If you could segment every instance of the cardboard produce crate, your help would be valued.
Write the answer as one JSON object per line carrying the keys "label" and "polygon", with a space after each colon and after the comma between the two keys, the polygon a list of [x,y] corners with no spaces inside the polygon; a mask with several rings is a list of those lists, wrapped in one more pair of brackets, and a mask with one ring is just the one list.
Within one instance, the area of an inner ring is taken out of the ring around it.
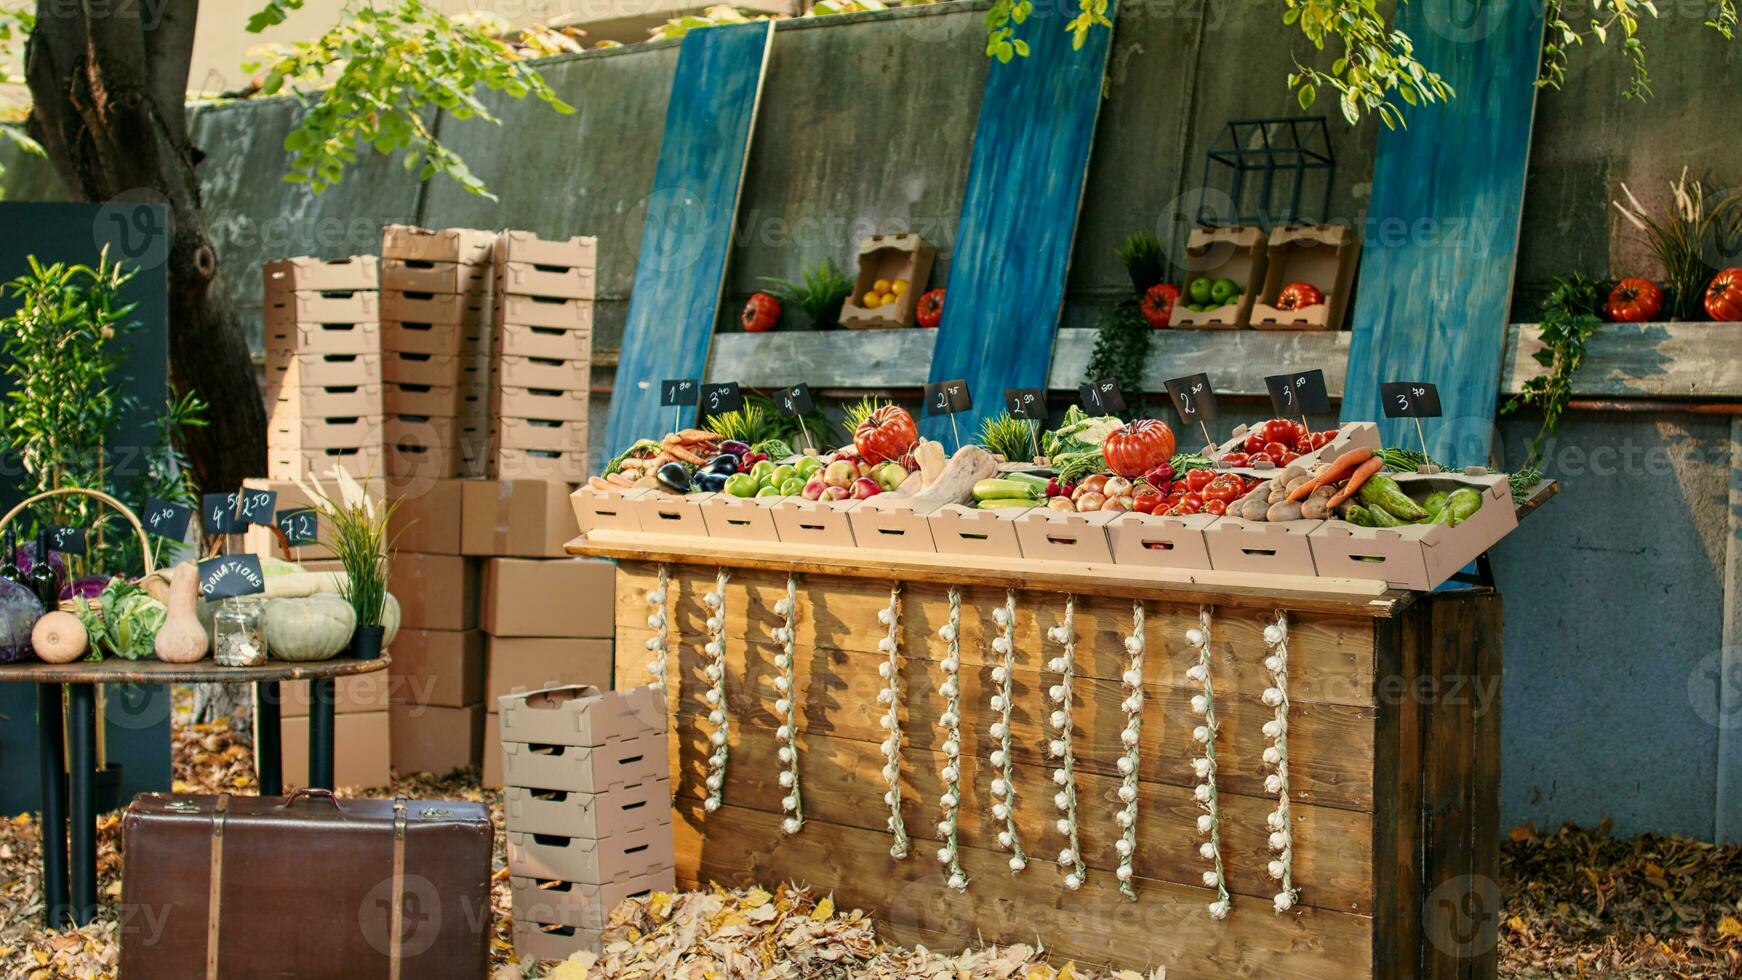
{"label": "cardboard produce crate", "polygon": [[470,436],[476,441],[486,434],[470,428],[465,420],[452,417],[411,414],[395,414],[386,418],[383,424],[383,439],[389,446],[404,445],[451,448],[457,448]]}
{"label": "cardboard produce crate", "polygon": [[383,290],[379,307],[379,319],[408,322],[459,324],[474,328],[487,326],[490,318],[489,297],[472,294],[396,290]]}
{"label": "cardboard produce crate", "polygon": [[492,384],[489,393],[492,414],[500,417],[549,419],[581,421],[589,419],[588,390],[584,388],[571,390],[530,388],[523,386],[505,386]]}
{"label": "cardboard produce crate", "polygon": [[459,552],[467,555],[530,558],[567,558],[564,546],[577,533],[573,507],[569,500],[572,484],[564,480],[512,479],[504,480],[470,480],[461,484]]}
{"label": "cardboard produce crate", "polygon": [[[639,776],[660,778],[669,774],[663,741],[666,730],[666,691],[640,685],[611,692],[591,685],[568,685],[503,696],[496,701],[501,720],[499,732],[504,743],[522,743],[543,747],[556,746],[600,748],[632,743],[632,747],[598,760],[608,785],[640,782]],[[586,787],[511,780],[511,784],[543,789],[595,791]],[[647,755],[641,751],[659,742],[658,750]]]}
{"label": "cardboard produce crate", "polygon": [[[1263,288],[1252,307],[1250,325],[1257,329],[1288,329],[1339,330],[1343,324],[1360,255],[1359,235],[1354,229],[1339,225],[1281,227],[1270,235]],[[1293,310],[1277,308],[1279,293],[1285,285],[1296,281],[1309,283],[1319,289],[1325,298],[1324,303]]]}
{"label": "cardboard produce crate", "polygon": [[449,555],[460,554],[464,481],[457,479],[437,479],[423,480],[390,478],[386,483],[386,493],[397,502],[397,507],[389,522],[389,534],[393,536],[397,551]]}
{"label": "cardboard produce crate", "polygon": [[1219,571],[1311,576],[1316,574],[1309,538],[1324,522],[1312,520],[1280,522],[1254,522],[1224,515],[1204,530],[1204,536],[1212,567]]}
{"label": "cardboard produce crate", "polygon": [[388,351],[383,356],[382,379],[390,385],[418,385],[453,388],[483,383],[481,371],[487,366],[488,358],[479,358],[475,355],[435,354],[406,351]]}
{"label": "cardboard produce crate", "polygon": [[853,536],[859,547],[921,553],[935,553],[936,549],[931,533],[929,515],[916,510],[909,501],[902,499],[880,502],[880,496],[861,501],[847,513]]}
{"label": "cardboard produce crate", "polygon": [[373,290],[378,288],[379,262],[374,256],[361,255],[328,260],[304,256],[278,259],[266,262],[263,267],[263,290],[268,297],[277,298],[289,293],[310,292]]}
{"label": "cardboard produce crate", "polygon": [[492,384],[510,387],[584,391],[590,387],[590,363],[579,359],[537,358],[505,355],[496,359],[493,366]]}
{"label": "cardboard produce crate", "polygon": [[493,558],[486,561],[483,576],[482,628],[493,636],[521,636],[591,638],[608,636],[611,632],[615,566],[607,561],[567,558],[543,560],[539,559]]}
{"label": "cardboard produce crate", "polygon": [[289,388],[274,385],[266,391],[266,405],[270,419],[296,419],[344,416],[384,416],[384,390],[380,383],[362,385]]}
{"label": "cardboard produce crate", "polygon": [[393,556],[388,587],[401,604],[402,627],[435,630],[469,630],[478,626],[479,589],[479,564],[477,560],[460,556],[400,552]]}
{"label": "cardboard produce crate", "polygon": [[267,447],[272,450],[287,450],[378,447],[383,443],[383,420],[378,417],[341,417],[275,421],[267,434]]}
{"label": "cardboard produce crate", "polygon": [[575,530],[584,534],[596,528],[636,531],[641,529],[637,511],[630,503],[636,498],[652,490],[640,488],[627,488],[602,491],[588,485],[574,490],[569,499],[575,520]]}
{"label": "cardboard produce crate", "polygon": [[[382,787],[391,784],[389,711],[381,710],[334,714],[334,779],[336,786],[361,788]],[[285,787],[308,785],[308,763],[309,719],[305,716],[281,717],[281,775]]]}
{"label": "cardboard produce crate", "polygon": [[384,258],[381,264],[381,289],[412,293],[457,294],[477,297],[481,307],[493,288],[492,268],[489,264],[478,262],[457,262],[394,258]]}
{"label": "cardboard produce crate", "polygon": [[381,444],[365,447],[289,450],[285,449],[269,449],[267,478],[277,480],[287,480],[314,475],[327,478],[336,466],[358,479],[379,478],[384,471],[384,454]]}
{"label": "cardboard produce crate", "polygon": [[1015,523],[1016,517],[1027,511],[1014,509],[982,510],[969,505],[949,504],[932,511],[928,517],[931,535],[936,551],[940,553],[965,555],[997,561],[1021,558],[1021,553]]}
{"label": "cardboard produce crate", "polygon": [[[677,888],[673,869],[660,869],[647,874],[601,885],[593,885],[545,879],[511,876],[511,895],[514,920],[531,923],[564,926],[592,932],[602,930],[612,911],[624,901],[643,897],[658,892],[671,892]],[[669,807],[662,803],[668,814]]]}
{"label": "cardboard produce crate", "polygon": [[[389,710],[392,684],[387,672],[379,671],[373,673],[334,678],[334,716],[362,712],[383,712]],[[312,683],[308,681],[284,681],[279,684],[281,718],[307,717],[313,700]]]}
{"label": "cardboard produce crate", "polygon": [[710,495],[700,508],[710,537],[733,540],[776,542],[780,539],[774,522],[773,509],[780,497],[754,498],[741,498],[723,493]]}
{"label": "cardboard produce crate", "polygon": [[[605,792],[621,786],[639,784],[650,780],[669,778],[667,746],[663,736],[624,740],[593,747],[545,743],[539,744],[512,741],[508,713],[499,713],[498,733],[501,738],[502,764],[501,777],[504,785],[592,794]],[[558,874],[545,876],[576,880]]]}
{"label": "cardboard produce crate", "polygon": [[[839,320],[847,328],[893,328],[910,327],[915,324],[918,298],[926,289],[936,252],[935,247],[916,234],[872,235],[860,244],[857,262],[857,274],[853,291],[845,300]],[[867,308],[861,304],[878,279],[908,281],[907,291],[892,302],[876,308]]]}
{"label": "cardboard produce crate", "polygon": [[1210,569],[1212,564],[1203,532],[1218,519],[1214,515],[1200,514],[1169,517],[1132,512],[1119,515],[1106,525],[1112,558],[1115,563],[1156,567]]}
{"label": "cardboard produce crate", "polygon": [[591,328],[569,328],[506,324],[495,328],[492,341],[493,349],[505,356],[520,356],[536,358],[581,360],[590,362],[592,346]]}
{"label": "cardboard produce crate", "polygon": [[496,449],[516,449],[566,453],[584,453],[587,448],[587,421],[534,419],[504,417],[498,419],[490,434],[490,442]]}
{"label": "cardboard produce crate", "polygon": [[364,323],[377,322],[383,318],[381,304],[377,293],[372,288],[368,290],[287,293],[267,295],[262,317],[268,328],[284,325],[328,323]]}
{"label": "cardboard produce crate", "polygon": [[392,740],[391,762],[398,773],[426,772],[439,775],[457,769],[477,766],[480,760],[485,713],[481,702],[464,707],[451,707],[395,702],[390,709]]}
{"label": "cardboard produce crate", "polygon": [[498,233],[491,231],[459,228],[429,229],[404,225],[387,225],[383,231],[381,251],[383,259],[401,259],[428,262],[445,262],[474,264],[491,262]]}
{"label": "cardboard produce crate", "polygon": [[388,320],[382,323],[380,343],[381,350],[441,355],[487,354],[489,350],[487,328],[479,325]]}
{"label": "cardboard produce crate", "polygon": [[392,703],[446,707],[462,707],[482,702],[485,696],[485,647],[483,634],[478,630],[448,631],[401,629],[392,646],[389,673],[391,681],[390,694]]}
{"label": "cardboard produce crate", "polygon": [[292,354],[268,349],[266,353],[265,382],[267,390],[293,390],[309,387],[346,387],[379,384],[383,381],[383,362],[380,354],[326,354],[304,353]]}
{"label": "cardboard produce crate", "polygon": [[1437,525],[1408,525],[1398,528],[1364,528],[1339,520],[1326,521],[1308,535],[1318,575],[1382,580],[1393,587],[1425,591],[1440,586],[1517,527],[1517,514],[1505,475],[1426,474],[1392,474],[1405,493],[1417,498],[1435,491],[1472,487],[1482,494],[1482,506],[1455,528]]}
{"label": "cardboard produce crate", "polygon": [[406,440],[387,443],[385,447],[385,474],[396,480],[434,480],[466,477],[483,470],[485,449],[482,445],[472,446],[464,442],[454,445],[428,445]]}
{"label": "cardboard produce crate", "polygon": [[593,300],[556,297],[504,294],[496,297],[493,321],[498,328],[505,325],[574,330],[592,330],[594,310]]}
{"label": "cardboard produce crate", "polygon": [[1024,558],[1082,563],[1111,563],[1112,556],[1107,527],[1122,512],[1095,512],[1083,513],[1052,510],[1044,507],[1037,507],[1024,512],[1014,519]]}
{"label": "cardboard produce crate", "polygon": [[499,234],[494,256],[497,263],[522,263],[567,268],[596,268],[597,239],[590,236],[572,236],[566,239],[544,239],[530,232],[518,230],[505,230]]}
{"label": "cardboard produce crate", "polygon": [[509,786],[504,793],[504,811],[507,829],[527,834],[550,835],[598,840],[647,828],[665,827],[669,834],[671,787],[669,778],[652,780],[636,785],[617,787],[603,793],[592,794]]}
{"label": "cardboard produce crate", "polygon": [[[713,494],[698,493],[679,496],[655,489],[638,496],[624,498],[643,532],[707,538],[708,532],[702,507]],[[846,536],[845,545],[852,545],[852,539],[846,514],[857,501],[836,501],[825,504],[800,498],[781,498],[782,502],[774,507],[776,525],[783,541],[790,541],[786,526],[781,523],[783,516],[796,512],[802,514],[797,526],[822,533],[825,525],[842,529]],[[821,544],[834,542],[822,540],[820,536],[806,539]]]}
{"label": "cardboard produce crate", "polygon": [[498,261],[496,267],[496,290],[502,294],[583,300],[593,300],[595,292],[595,273],[591,267],[569,267],[511,261]]}
{"label": "cardboard produce crate", "polygon": [[265,346],[285,354],[309,353],[324,354],[367,354],[378,353],[382,346],[382,336],[378,324],[373,321],[362,322],[318,323],[277,322],[265,325]]}
{"label": "cardboard produce crate", "polygon": [[609,639],[592,639],[489,636],[485,644],[487,668],[485,683],[485,701],[493,710],[504,696],[558,687],[590,686],[609,691],[612,685],[613,667],[613,642]]}
{"label": "cardboard produce crate", "polygon": [[[850,514],[859,502],[853,500],[817,501],[783,497],[773,508],[776,529],[782,543],[800,547],[852,547],[856,544]],[[677,497],[655,490],[633,499],[629,505],[636,515],[641,530],[655,533],[706,536],[705,524],[695,522],[690,516],[693,511],[699,516],[697,496]]]}
{"label": "cardboard produce crate", "polygon": [[465,383],[457,385],[434,385],[419,383],[393,382],[384,384],[384,406],[386,414],[466,418],[487,421],[489,409],[489,399],[482,390],[486,376],[481,372],[467,378]]}
{"label": "cardboard produce crate", "polygon": [[[1224,228],[1194,228],[1188,233],[1186,270],[1182,287],[1182,297],[1172,311],[1169,327],[1227,329],[1248,327],[1253,302],[1263,287],[1267,257],[1267,235],[1257,227],[1228,227]],[[1237,301],[1206,312],[1197,312],[1185,308],[1191,282],[1200,278],[1233,279],[1242,290]]]}
{"label": "cardboard produce crate", "polygon": [[[1371,422],[1347,422],[1339,425],[1337,437],[1319,449],[1302,455],[1292,465],[1310,467],[1320,462],[1329,462],[1350,449],[1363,448],[1377,451],[1382,445],[1377,425]],[[1251,431],[1249,426],[1243,423],[1235,426],[1233,436],[1209,453],[1212,459],[1219,459],[1226,454],[1240,450],[1247,435]],[[1217,467],[1254,477],[1268,478],[1276,475],[1281,468],[1267,463],[1256,467]]]}
{"label": "cardboard produce crate", "polygon": [[554,960],[568,960],[574,953],[586,951],[597,953],[602,951],[602,930],[586,930],[558,924],[545,924],[516,919],[512,923],[512,936],[515,952],[521,959]]}
{"label": "cardboard produce crate", "polygon": [[490,476],[499,479],[536,479],[560,481],[575,484],[585,480],[588,473],[587,451],[583,448],[575,451],[499,448],[490,453]]}

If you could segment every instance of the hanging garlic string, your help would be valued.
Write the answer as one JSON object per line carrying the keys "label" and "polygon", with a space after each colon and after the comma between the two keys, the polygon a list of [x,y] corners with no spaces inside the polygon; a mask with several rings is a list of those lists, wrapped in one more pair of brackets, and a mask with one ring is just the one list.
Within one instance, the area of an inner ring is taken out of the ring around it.
{"label": "hanging garlic string", "polygon": [[1134,902],[1138,896],[1131,882],[1134,874],[1134,855],[1137,837],[1138,787],[1138,770],[1141,714],[1143,701],[1143,668],[1145,613],[1141,600],[1133,600],[1133,631],[1123,642],[1129,658],[1122,679],[1126,695],[1122,705],[1128,720],[1120,735],[1124,753],[1117,765],[1123,781],[1117,793],[1124,807],[1115,813],[1115,821],[1123,830],[1115,846],[1120,861],[1116,871],[1120,892]]}
{"label": "hanging garlic string", "polygon": [[1203,693],[1192,696],[1191,708],[1204,719],[1194,730],[1194,739],[1202,745],[1203,756],[1193,760],[1194,773],[1200,781],[1194,792],[1195,798],[1205,811],[1198,819],[1198,830],[1208,838],[1200,847],[1201,857],[1214,863],[1213,870],[1203,872],[1203,884],[1216,890],[1218,898],[1207,907],[1213,919],[1226,918],[1231,906],[1220,847],[1215,743],[1218,729],[1210,670],[1211,616],[1210,606],[1201,606],[1199,626],[1186,632],[1187,643],[1198,651],[1198,662],[1187,670],[1187,676],[1201,685]]}
{"label": "hanging garlic string", "polygon": [[1006,604],[992,612],[1001,633],[992,640],[992,647],[1003,659],[994,669],[992,675],[1000,690],[991,698],[990,707],[999,717],[991,724],[990,733],[999,745],[989,755],[995,775],[991,782],[992,812],[995,818],[1003,821],[1006,827],[998,833],[998,844],[1014,852],[1008,863],[1014,873],[1026,868],[1027,859],[1019,841],[1014,811],[1016,799],[1011,741],[1010,717],[1013,703],[1013,680],[1016,590],[1007,590]]}
{"label": "hanging garlic string", "polygon": [[894,839],[889,853],[897,859],[906,858],[908,851],[908,838],[901,815],[900,758],[902,740],[899,713],[899,626],[901,591],[899,583],[891,589],[889,605],[878,612],[878,619],[886,628],[886,635],[879,642],[879,648],[888,658],[877,668],[886,685],[878,694],[879,702],[887,706],[887,713],[880,718],[880,725],[887,733],[881,747],[886,761],[882,772],[889,787],[883,798],[891,810],[887,823]]}
{"label": "hanging garlic string", "polygon": [[1272,742],[1263,752],[1263,760],[1274,769],[1265,779],[1266,791],[1277,795],[1277,809],[1266,818],[1270,831],[1269,844],[1277,856],[1269,862],[1268,869],[1272,877],[1280,882],[1280,890],[1274,897],[1273,904],[1278,913],[1287,911],[1297,904],[1299,893],[1292,880],[1292,842],[1287,745],[1289,702],[1287,690],[1288,673],[1287,622],[1286,614],[1278,610],[1276,621],[1264,628],[1263,637],[1269,651],[1264,664],[1273,684],[1263,692],[1262,701],[1274,709],[1274,718],[1263,725],[1263,732]]}
{"label": "hanging garlic string", "polygon": [[1063,655],[1053,658],[1049,666],[1062,677],[1048,691],[1054,706],[1050,719],[1057,736],[1049,743],[1050,755],[1059,761],[1051,777],[1058,788],[1053,801],[1062,815],[1057,822],[1058,831],[1068,838],[1068,845],[1058,856],[1059,867],[1071,869],[1063,880],[1066,887],[1072,890],[1080,888],[1086,877],[1086,866],[1082,859],[1078,835],[1076,790],[1072,741],[1072,689],[1076,635],[1074,631],[1074,596],[1066,595],[1063,623],[1049,629],[1048,638],[1064,647]]}
{"label": "hanging garlic string", "polygon": [[938,691],[945,697],[945,709],[938,719],[945,736],[942,748],[946,760],[940,772],[944,787],[939,802],[944,814],[938,825],[939,834],[947,842],[938,852],[939,861],[948,869],[948,887],[965,892],[968,882],[967,874],[961,865],[957,837],[958,813],[960,804],[961,746],[959,673],[960,669],[960,634],[961,600],[959,590],[953,587],[948,592],[949,610],[948,621],[937,631],[946,644],[946,655],[941,664],[945,678]]}
{"label": "hanging garlic string", "polygon": [[789,573],[785,596],[775,603],[775,612],[783,617],[783,625],[775,630],[774,636],[782,645],[782,649],[775,659],[780,672],[774,680],[778,695],[775,705],[776,714],[782,719],[775,736],[781,744],[778,751],[779,759],[787,767],[778,775],[780,785],[785,792],[781,803],[786,814],[782,827],[786,834],[796,834],[803,827],[802,799],[799,781],[796,694],[794,676],[794,658],[797,582],[796,573]]}
{"label": "hanging garlic string", "polygon": [[730,576],[723,567],[717,573],[715,588],[702,597],[709,613],[705,626],[710,638],[703,648],[710,660],[704,669],[711,685],[703,695],[709,708],[708,719],[716,727],[710,737],[712,752],[709,758],[709,771],[705,781],[709,793],[703,807],[709,813],[716,811],[722,803],[728,757],[729,719],[727,710],[725,680],[726,670],[725,589]]}
{"label": "hanging garlic string", "polygon": [[661,562],[658,566],[658,579],[656,588],[647,592],[645,598],[654,611],[649,615],[647,621],[649,628],[655,630],[655,635],[645,642],[645,648],[653,655],[646,666],[651,677],[649,686],[665,689],[666,682],[669,630],[669,618],[666,604],[669,593],[669,565]]}

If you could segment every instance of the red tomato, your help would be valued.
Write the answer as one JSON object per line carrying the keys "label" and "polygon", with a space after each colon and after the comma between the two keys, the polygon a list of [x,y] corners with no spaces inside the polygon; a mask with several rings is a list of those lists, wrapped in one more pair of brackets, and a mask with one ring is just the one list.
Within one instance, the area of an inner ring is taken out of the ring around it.
{"label": "red tomato", "polygon": [[1166,283],[1160,283],[1150,287],[1146,292],[1140,306],[1140,312],[1152,328],[1164,328],[1169,326],[1173,307],[1180,295],[1179,287]]}
{"label": "red tomato", "polygon": [[918,438],[915,422],[907,410],[893,405],[884,405],[867,416],[854,433],[854,446],[863,460],[872,463],[898,459],[912,447]]}
{"label": "red tomato", "polygon": [[1244,483],[1238,476],[1230,475],[1223,475],[1216,478],[1202,489],[1202,496],[1207,501],[1220,501],[1225,504],[1238,499],[1243,494]]}
{"label": "red tomato", "polygon": [[1244,439],[1241,448],[1247,454],[1261,452],[1266,440],[1262,431],[1252,431]]}
{"label": "red tomato", "polygon": [[1217,499],[1210,499],[1205,502],[1203,506],[1202,512],[1208,514],[1219,516],[1225,515],[1228,507],[1228,501]]}
{"label": "red tomato", "polygon": [[773,330],[781,317],[782,309],[780,302],[774,297],[766,293],[756,292],[749,297],[740,317],[742,327],[747,332],[765,332]]}
{"label": "red tomato", "polygon": [[1241,452],[1231,452],[1221,456],[1220,463],[1227,466],[1236,467],[1242,467],[1248,465],[1248,454]]}
{"label": "red tomato", "polygon": [[1260,428],[1266,443],[1275,443],[1292,444],[1299,438],[1301,430],[1298,424],[1288,419],[1272,419],[1264,422]]}
{"label": "red tomato", "polygon": [[1657,318],[1661,314],[1663,303],[1663,294],[1660,288],[1649,280],[1638,277],[1629,277],[1621,280],[1608,296],[1603,312],[1611,322],[1643,322]]}
{"label": "red tomato", "polygon": [[1169,516],[1184,516],[1200,512],[1203,506],[1203,501],[1194,494],[1187,497],[1172,507],[1167,512]]}
{"label": "red tomato", "polygon": [[1299,459],[1301,454],[1290,451],[1286,451],[1277,458],[1276,462],[1278,466],[1285,467]]}
{"label": "red tomato", "polygon": [[1187,472],[1184,477],[1184,482],[1188,491],[1194,492],[1201,491],[1213,481],[1216,475],[1212,470],[1205,468],[1199,468]]}
{"label": "red tomato", "polygon": [[1742,268],[1731,267],[1721,270],[1708,285],[1703,304],[1708,315],[1716,322],[1731,322],[1742,321]]}
{"label": "red tomato", "polygon": [[1152,490],[1139,492],[1134,496],[1133,511],[1149,514],[1153,514],[1159,506],[1164,504],[1166,498],[1160,493]]}
{"label": "red tomato", "polygon": [[1276,308],[1283,310],[1296,310],[1323,304],[1325,299],[1322,291],[1312,284],[1304,281],[1295,281],[1283,286],[1279,292]]}
{"label": "red tomato", "polygon": [[1170,428],[1162,421],[1151,419],[1137,419],[1108,434],[1102,444],[1103,456],[1114,473],[1127,478],[1135,478],[1170,460],[1176,448],[1175,438]]}
{"label": "red tomato", "polygon": [[1188,492],[1181,500],[1181,506],[1191,506],[1194,512],[1201,509],[1205,503],[1205,499],[1201,494],[1194,492]]}
{"label": "red tomato", "polygon": [[916,309],[916,321],[920,327],[935,328],[939,326],[943,313],[945,297],[945,288],[936,288],[923,293],[919,298]]}
{"label": "red tomato", "polygon": [[1335,439],[1339,433],[1338,430],[1326,430],[1320,432],[1312,433],[1309,438],[1309,451],[1315,451],[1327,445]]}
{"label": "red tomato", "polygon": [[1290,447],[1293,443],[1292,438],[1286,443],[1279,441],[1267,442],[1263,448],[1263,452],[1268,455],[1274,460],[1279,460],[1283,454],[1290,452]]}
{"label": "red tomato", "polygon": [[1248,458],[1248,466],[1252,467],[1256,467],[1261,463],[1270,463],[1274,464],[1275,460],[1269,453],[1261,451],[1251,454]]}

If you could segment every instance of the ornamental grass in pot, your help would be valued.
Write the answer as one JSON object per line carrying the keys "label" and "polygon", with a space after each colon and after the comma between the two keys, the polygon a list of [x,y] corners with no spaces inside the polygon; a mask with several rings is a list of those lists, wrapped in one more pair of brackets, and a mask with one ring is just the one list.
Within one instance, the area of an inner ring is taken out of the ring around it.
{"label": "ornamental grass in pot", "polygon": [[297,483],[327,519],[332,530],[328,546],[346,570],[338,592],[354,611],[356,624],[350,640],[349,654],[358,660],[377,660],[390,639],[391,628],[397,626],[397,608],[387,588],[391,565],[392,540],[387,529],[399,502],[372,499],[353,476],[335,467],[334,478],[338,488],[337,497],[328,495],[316,480],[312,487]]}

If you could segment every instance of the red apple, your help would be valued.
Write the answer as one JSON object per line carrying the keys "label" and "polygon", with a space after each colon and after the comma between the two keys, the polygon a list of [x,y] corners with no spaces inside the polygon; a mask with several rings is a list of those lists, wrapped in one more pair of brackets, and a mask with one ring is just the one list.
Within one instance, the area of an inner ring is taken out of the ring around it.
{"label": "red apple", "polygon": [[824,501],[834,501],[848,499],[850,495],[850,490],[845,486],[828,486],[824,490],[820,499]]}
{"label": "red apple", "polygon": [[852,496],[856,499],[862,500],[877,495],[882,492],[882,488],[875,479],[865,476],[861,476],[852,483]]}
{"label": "red apple", "polygon": [[802,495],[807,499],[813,501],[820,500],[828,486],[819,475],[807,482],[802,491]]}
{"label": "red apple", "polygon": [[860,475],[854,463],[847,460],[838,460],[829,464],[822,473],[823,482],[829,486],[847,488]]}

